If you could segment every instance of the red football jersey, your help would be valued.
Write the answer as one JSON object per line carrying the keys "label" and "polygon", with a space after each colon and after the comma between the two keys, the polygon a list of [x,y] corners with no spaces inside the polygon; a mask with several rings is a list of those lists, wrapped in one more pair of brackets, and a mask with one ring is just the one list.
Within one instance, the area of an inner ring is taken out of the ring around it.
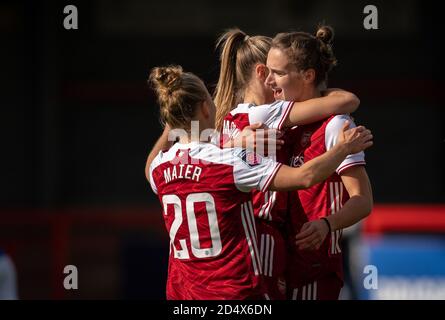
{"label": "red football jersey", "polygon": [[[343,279],[343,269],[340,242],[342,231],[338,230],[328,235],[318,251],[301,251],[296,248],[294,238],[305,222],[319,219],[337,213],[349,198],[348,193],[345,189],[340,176],[341,172],[353,166],[365,165],[364,152],[348,156],[340,165],[334,174],[324,181],[309,188],[290,192],[291,225],[289,246],[291,250],[289,261],[290,266],[289,281],[295,289],[315,280],[320,276],[332,272],[336,272],[340,279]],[[293,130],[295,142],[295,148],[290,166],[299,167],[304,163],[330,150],[337,142],[338,135],[346,119],[351,122],[350,128],[355,126],[352,119],[346,115],[339,115],[308,125],[300,126]]]}
{"label": "red football jersey", "polygon": [[158,194],[162,205],[166,228],[170,236],[170,251],[167,290],[167,299],[241,299],[258,298],[262,293],[260,278],[262,270],[257,241],[257,236],[249,190],[255,189],[266,190],[281,165],[269,159],[264,158],[243,149],[221,149],[213,144],[192,142],[188,144],[175,143],[167,152],[160,152],[151,165],[150,170],[150,183],[154,192]]}
{"label": "red football jersey", "polygon": [[[236,138],[246,126],[260,122],[267,126],[267,128],[281,130],[285,120],[293,106],[293,102],[285,101],[277,101],[272,104],[257,106],[245,103],[240,104],[227,115],[223,121],[222,143],[229,139]],[[253,190],[252,195],[254,213],[257,218],[283,223],[285,220],[287,212],[287,200],[288,196],[287,192],[268,191],[264,192]],[[286,143],[282,149],[276,151],[275,155],[269,153],[269,157],[281,163],[288,163],[291,155],[290,143]],[[286,141],[286,135],[282,138]]]}
{"label": "red football jersey", "polygon": [[[251,192],[254,214],[257,219],[257,223],[259,238],[260,257],[263,264],[263,272],[265,288],[269,298],[274,300],[279,299],[285,299],[286,289],[285,272],[287,251],[285,235],[285,228],[284,223],[287,218],[288,210],[288,192],[282,192],[270,191],[262,192],[258,190],[254,190]],[[225,117],[222,135],[223,139],[222,144],[227,138],[235,138],[246,126],[260,122],[264,124],[267,128],[282,130],[283,124],[293,106],[293,102],[283,101],[277,101],[272,104],[268,105],[255,106],[254,104],[240,104]],[[291,155],[293,142],[287,140],[289,135],[285,134],[283,138],[285,141],[285,145],[274,153],[268,148],[268,158],[269,157],[281,163],[288,163]]]}

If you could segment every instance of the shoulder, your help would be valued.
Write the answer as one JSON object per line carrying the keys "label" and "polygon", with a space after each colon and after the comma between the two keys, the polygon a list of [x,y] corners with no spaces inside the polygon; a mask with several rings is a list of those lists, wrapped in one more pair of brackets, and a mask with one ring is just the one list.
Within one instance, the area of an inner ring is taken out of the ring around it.
{"label": "shoulder", "polygon": [[258,109],[258,108],[262,109],[263,108],[268,109],[273,108],[277,108],[285,106],[288,106],[293,104],[293,101],[278,100],[276,101],[272,102],[274,103],[259,105],[255,108]]}
{"label": "shoulder", "polygon": [[229,114],[229,115],[234,116],[238,114],[249,113],[249,110],[255,107],[255,105],[254,104],[242,103],[240,104],[238,104],[237,107],[232,110]]}
{"label": "shoulder", "polygon": [[153,160],[151,164],[150,165],[150,171],[152,171],[153,170],[163,162],[165,152],[166,153],[168,153],[168,149],[167,151],[163,151],[161,150]]}
{"label": "shoulder", "polygon": [[249,125],[249,116],[250,110],[254,109],[255,105],[249,104],[239,104],[238,106],[229,113],[228,113],[224,119],[224,130],[229,130],[229,131],[233,129],[232,127],[234,126],[239,129],[243,129],[245,126]]}
{"label": "shoulder", "polygon": [[350,128],[356,127],[352,119],[349,115],[345,114],[341,114],[343,115],[339,115],[333,116],[326,120],[325,125],[326,125],[325,130],[325,142],[327,150],[328,150],[336,144],[339,133],[343,126],[346,121],[347,121],[351,122],[350,123],[349,129]]}
{"label": "shoulder", "polygon": [[245,168],[250,169],[257,166],[267,162],[270,160],[268,158],[262,157],[254,152],[247,149],[241,148],[219,148],[218,146],[210,145],[206,145],[199,149],[194,151],[196,152],[189,154],[194,158],[195,158],[216,164],[224,165],[232,167],[241,168]]}
{"label": "shoulder", "polygon": [[210,163],[230,166],[234,166],[236,158],[235,155],[238,149],[239,148],[220,148],[220,147],[210,143],[204,143],[199,145],[198,145],[190,150],[190,157],[196,159],[205,163]]}
{"label": "shoulder", "polygon": [[337,115],[329,117],[325,122],[326,122],[326,128],[333,129],[340,129],[346,121],[350,121],[352,125],[353,122],[351,117],[347,114],[340,114],[342,115]]}
{"label": "shoulder", "polygon": [[249,110],[249,118],[251,123],[261,122],[269,126],[275,127],[279,128],[281,123],[283,122],[291,108],[292,102],[280,100],[270,104],[260,105],[256,107]]}
{"label": "shoulder", "polygon": [[326,135],[333,135],[331,134],[337,135],[339,131],[343,126],[346,121],[350,121],[350,128],[356,127],[355,126],[355,124],[350,116],[346,114],[340,114],[342,115],[338,115],[332,116],[326,120],[325,125],[326,123]]}
{"label": "shoulder", "polygon": [[166,150],[161,150],[153,160],[150,166],[150,172],[151,172],[164,163],[165,163],[172,160],[176,155],[176,150],[177,148],[175,143],[173,146]]}

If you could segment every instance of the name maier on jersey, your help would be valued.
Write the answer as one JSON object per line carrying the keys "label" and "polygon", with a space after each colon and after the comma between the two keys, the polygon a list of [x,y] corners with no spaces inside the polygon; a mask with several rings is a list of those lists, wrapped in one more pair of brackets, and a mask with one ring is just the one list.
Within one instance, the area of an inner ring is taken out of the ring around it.
{"label": "name maier on jersey", "polygon": [[[201,183],[203,175],[211,168],[228,166],[232,167],[236,185],[238,185],[238,177],[243,181],[240,182],[241,186],[245,181],[256,180],[255,176],[262,176],[266,173],[261,171],[268,166],[274,166],[275,162],[271,159],[265,158],[252,151],[242,148],[228,148],[222,149],[211,143],[205,143],[201,144],[193,142],[185,145],[177,143],[166,152],[161,151],[151,165],[151,172],[157,167],[162,167],[162,175],[157,176],[162,179],[163,184],[169,184],[177,180],[189,180],[193,182]],[[150,183],[155,193],[157,193],[157,188],[151,176]],[[277,165],[274,171],[278,170],[279,164],[275,164]],[[219,177],[223,180],[228,177]],[[250,188],[254,190],[259,188]]]}
{"label": "name maier on jersey", "polygon": [[201,167],[197,165],[187,164],[178,164],[167,168],[163,170],[165,183],[168,183],[176,179],[190,179],[199,182],[199,179],[202,172],[202,168]]}
{"label": "name maier on jersey", "polygon": [[[182,163],[177,163],[167,167],[163,170],[165,183],[168,183],[174,180],[179,179],[185,179],[194,180],[195,182],[199,182],[202,171],[202,167],[198,164],[194,164],[191,160],[192,164]],[[252,151],[245,149],[241,149],[237,148],[233,150],[233,154],[240,159],[250,168],[261,164],[263,160],[261,156]],[[182,158],[186,151],[180,151],[179,157]],[[203,159],[201,159],[201,165],[207,162]],[[223,153],[220,154],[223,156]]]}

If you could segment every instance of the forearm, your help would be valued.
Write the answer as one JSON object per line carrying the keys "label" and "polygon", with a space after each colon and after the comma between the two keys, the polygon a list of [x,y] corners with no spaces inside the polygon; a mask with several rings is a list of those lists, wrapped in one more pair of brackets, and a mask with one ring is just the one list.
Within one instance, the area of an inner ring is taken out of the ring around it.
{"label": "forearm", "polygon": [[159,154],[160,151],[168,148],[171,146],[172,142],[168,140],[168,135],[170,131],[170,129],[167,124],[162,134],[153,147],[148,156],[146,161],[145,172],[145,174],[148,181],[149,177],[149,172],[150,166],[155,157]]}
{"label": "forearm", "polygon": [[306,163],[302,166],[298,168],[293,168],[283,165],[279,170],[270,185],[269,190],[280,191],[285,191],[308,188],[313,185],[324,180],[331,175],[345,158],[348,153],[345,146],[339,144],[324,154]]}
{"label": "forearm", "polygon": [[331,97],[336,98],[337,104],[330,104],[327,108],[334,114],[344,114],[351,113],[355,112],[358,108],[360,104],[360,100],[356,95],[351,92],[336,88],[330,88],[325,91],[322,94],[327,97]]}
{"label": "forearm", "polygon": [[364,218],[369,215],[372,209],[372,201],[369,197],[362,195],[355,195],[350,198],[338,212],[327,217],[328,220],[331,226],[331,230],[333,231],[346,228],[355,224]]}
{"label": "forearm", "polygon": [[324,119],[335,114],[345,114],[354,112],[358,107],[360,103],[359,99],[353,94],[349,92],[335,90],[328,93],[328,95],[322,97],[310,99],[302,102],[294,103],[289,115],[284,124],[285,127],[289,127],[297,125],[303,125],[313,123]]}
{"label": "forearm", "polygon": [[332,175],[348,154],[348,151],[345,145],[338,144],[330,150],[323,154],[309,161],[299,168],[304,171],[303,175],[307,177],[307,188],[327,179],[331,175]]}
{"label": "forearm", "polygon": [[[362,127],[353,128],[348,130],[349,122],[346,121],[340,131],[337,144],[327,152],[307,162],[299,168],[292,168],[284,165],[280,168],[269,186],[269,190],[283,191],[287,190],[308,188],[328,178],[341,164],[348,154],[357,153],[372,145],[372,141],[369,141],[372,137],[369,131]],[[353,195],[358,193],[351,192],[348,188],[349,195]],[[341,177],[349,182],[349,177]],[[365,170],[361,174],[366,176]],[[369,183],[365,186],[369,187]],[[350,172],[352,168],[347,171]]]}

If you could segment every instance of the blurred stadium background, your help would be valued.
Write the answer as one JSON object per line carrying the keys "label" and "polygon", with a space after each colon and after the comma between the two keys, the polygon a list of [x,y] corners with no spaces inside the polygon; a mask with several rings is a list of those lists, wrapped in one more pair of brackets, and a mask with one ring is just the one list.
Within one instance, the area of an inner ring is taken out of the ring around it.
{"label": "blurred stadium background", "polygon": [[[285,0],[263,1],[147,1],[141,0],[111,1],[2,1],[0,7],[2,115],[1,119],[0,246],[12,259],[16,267],[19,299],[164,299],[168,241],[158,203],[144,177],[144,163],[149,150],[161,131],[156,103],[145,81],[151,67],[174,62],[202,77],[212,90],[217,80],[218,66],[214,43],[218,35],[228,27],[237,26],[251,35],[262,34],[272,36],[279,31],[300,30],[314,32],[317,23],[324,21],[335,28],[334,50],[340,63],[330,78],[330,85],[351,90],[361,98],[361,108],[354,116],[357,121],[373,129],[376,145],[367,152],[367,169],[372,182],[376,205],[374,211],[365,223],[348,231],[348,284],[341,296],[345,299],[445,299],[445,113],[441,95],[444,88],[441,12],[433,1],[297,1]],[[80,288],[68,291],[63,288],[63,267],[70,264],[78,267]],[[76,5],[79,13],[79,30],[63,29],[63,7],[69,4]],[[368,3],[378,7],[379,30],[365,30],[363,9]],[[379,276],[379,290],[364,290],[364,265],[376,265]]]}

